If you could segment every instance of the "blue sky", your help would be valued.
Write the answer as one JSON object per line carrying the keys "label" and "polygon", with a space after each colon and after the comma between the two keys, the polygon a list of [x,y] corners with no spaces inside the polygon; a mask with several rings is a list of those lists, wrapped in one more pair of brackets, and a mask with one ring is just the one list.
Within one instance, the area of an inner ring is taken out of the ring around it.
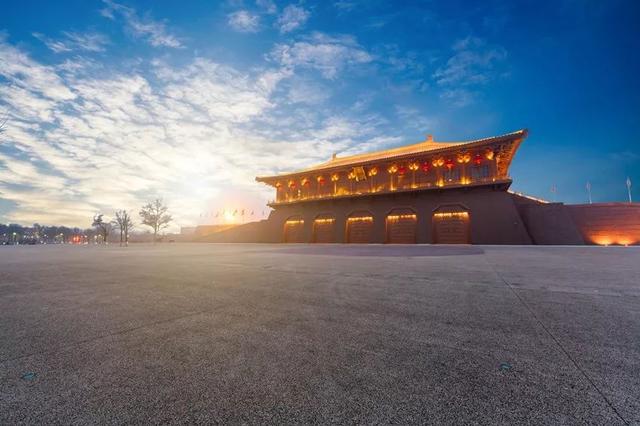
{"label": "blue sky", "polygon": [[125,208],[136,211],[142,203],[157,196],[167,200],[180,226],[208,222],[205,212],[242,208],[261,214],[272,191],[252,181],[254,176],[286,171],[326,160],[333,152],[354,153],[417,142],[429,134],[442,141],[472,139],[528,128],[531,132],[512,164],[513,190],[549,199],[551,185],[557,185],[559,200],[572,203],[586,202],[585,182],[591,181],[594,201],[623,201],[626,197],[625,180],[627,176],[640,188],[640,91],[637,84],[640,73],[640,3],[635,1],[489,1],[485,2],[283,1],[259,0],[209,2],[139,1],[81,1],[4,2],[0,23],[0,113],[9,120],[0,141],[0,222],[35,222],[87,226],[93,213]]}

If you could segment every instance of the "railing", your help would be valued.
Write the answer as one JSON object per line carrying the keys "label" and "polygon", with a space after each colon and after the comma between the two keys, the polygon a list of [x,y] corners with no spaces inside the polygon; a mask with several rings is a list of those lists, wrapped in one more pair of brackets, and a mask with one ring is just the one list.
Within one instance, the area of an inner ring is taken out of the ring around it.
{"label": "railing", "polygon": [[357,196],[387,194],[407,192],[419,190],[450,188],[473,186],[505,182],[511,179],[507,176],[500,178],[490,177],[473,179],[469,178],[465,178],[447,181],[441,180],[437,182],[419,182],[408,184],[402,184],[392,188],[387,184],[375,187],[363,188],[352,190],[350,188],[340,187],[337,191],[329,193],[313,194],[294,196],[286,195],[280,199],[269,201],[269,205],[275,205],[288,204],[306,201],[347,198]]}

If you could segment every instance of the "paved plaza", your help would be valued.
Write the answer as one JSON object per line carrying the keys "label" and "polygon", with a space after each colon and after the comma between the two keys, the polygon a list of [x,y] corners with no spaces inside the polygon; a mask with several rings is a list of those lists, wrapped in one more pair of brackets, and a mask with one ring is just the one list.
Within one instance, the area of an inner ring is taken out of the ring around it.
{"label": "paved plaza", "polygon": [[269,245],[163,244],[129,246],[44,246],[0,247],[0,424],[273,423],[590,424],[640,424],[640,247],[581,247]]}

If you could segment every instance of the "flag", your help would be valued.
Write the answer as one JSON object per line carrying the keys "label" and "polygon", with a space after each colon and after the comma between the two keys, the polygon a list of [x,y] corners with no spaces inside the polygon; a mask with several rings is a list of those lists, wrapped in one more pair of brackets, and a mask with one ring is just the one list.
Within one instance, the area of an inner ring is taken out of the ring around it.
{"label": "flag", "polygon": [[587,190],[591,190],[591,186],[590,182],[587,182],[586,184],[586,188]]}
{"label": "flag", "polygon": [[251,216],[254,216],[254,212],[252,209],[251,214]]}
{"label": "flag", "polygon": [[632,185],[632,181],[631,183],[630,177],[627,177],[626,184],[629,189]]}
{"label": "flag", "polygon": [[243,208],[241,211],[241,216],[244,216],[245,215],[245,211]]}
{"label": "flag", "polygon": [[235,216],[237,213],[237,209],[235,209],[232,215]]}

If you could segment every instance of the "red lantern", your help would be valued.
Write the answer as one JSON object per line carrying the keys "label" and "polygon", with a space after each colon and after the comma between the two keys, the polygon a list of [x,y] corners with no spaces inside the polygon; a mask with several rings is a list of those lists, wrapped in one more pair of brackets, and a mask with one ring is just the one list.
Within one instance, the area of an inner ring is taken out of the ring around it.
{"label": "red lantern", "polygon": [[401,177],[402,176],[406,174],[406,167],[404,166],[399,166],[398,169],[398,173]]}
{"label": "red lantern", "polygon": [[325,178],[324,177],[320,177],[319,179],[318,177],[318,181],[319,185],[324,186],[325,182]]}
{"label": "red lantern", "polygon": [[429,172],[431,167],[429,163],[430,162],[424,162],[421,167],[424,173],[428,173]]}
{"label": "red lantern", "polygon": [[445,162],[446,167],[450,170],[452,169],[454,165],[454,161],[451,159],[447,159]]}
{"label": "red lantern", "polygon": [[482,161],[482,155],[478,153],[474,156],[474,162],[476,165],[480,165]]}

